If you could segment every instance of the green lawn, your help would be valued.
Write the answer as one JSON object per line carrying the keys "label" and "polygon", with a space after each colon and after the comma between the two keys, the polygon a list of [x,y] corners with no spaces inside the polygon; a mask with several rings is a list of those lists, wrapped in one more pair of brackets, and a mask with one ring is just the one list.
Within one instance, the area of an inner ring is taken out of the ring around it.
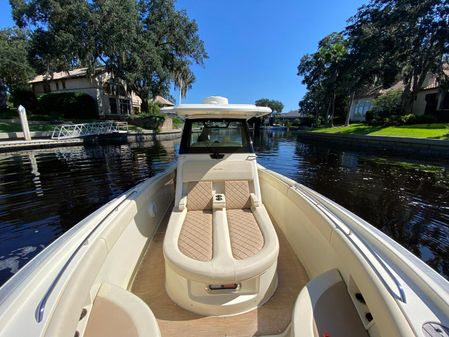
{"label": "green lawn", "polygon": [[349,134],[375,136],[391,136],[402,137],[423,138],[440,139],[449,140],[449,124],[443,123],[436,123],[434,124],[422,124],[398,126],[371,126],[363,124],[353,124],[347,127],[320,128],[312,130],[315,132],[320,132],[342,134]]}
{"label": "green lawn", "polygon": [[[0,132],[22,132],[22,128],[20,123],[0,122]],[[53,131],[56,125],[52,124],[29,124],[30,131]]]}
{"label": "green lawn", "polygon": [[[20,123],[6,122],[0,122],[0,133],[3,132],[7,133],[10,132],[22,132],[22,128]],[[34,132],[35,131],[53,131],[54,129],[57,125],[53,123],[46,123],[42,122],[44,123],[34,124],[29,124],[30,130],[30,131]],[[129,130],[138,132],[143,131],[149,131],[145,129],[137,126],[131,125],[129,123],[128,128]],[[76,123],[89,122],[93,122],[91,121],[76,121]]]}

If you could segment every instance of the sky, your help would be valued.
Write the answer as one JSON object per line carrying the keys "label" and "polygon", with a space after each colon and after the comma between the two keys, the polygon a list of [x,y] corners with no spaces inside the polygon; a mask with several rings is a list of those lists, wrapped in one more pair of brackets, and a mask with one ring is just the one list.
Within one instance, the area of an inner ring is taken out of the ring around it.
{"label": "sky", "polygon": [[[341,30],[345,27],[347,19],[354,15],[359,7],[367,1],[359,0],[219,0],[177,0],[177,8],[186,10],[189,17],[197,21],[199,34],[204,43],[209,57],[203,66],[197,66],[193,68],[196,78],[193,87],[182,100],[183,103],[200,103],[204,97],[215,95],[228,97],[230,103],[254,103],[257,99],[264,98],[279,100],[284,104],[284,112],[297,109],[299,100],[305,95],[306,89],[296,74],[300,58],[305,54],[315,52],[320,39],[332,32]],[[0,0],[0,29],[14,25],[11,15],[11,10],[8,0]],[[172,95],[179,101],[179,94],[174,89]]]}

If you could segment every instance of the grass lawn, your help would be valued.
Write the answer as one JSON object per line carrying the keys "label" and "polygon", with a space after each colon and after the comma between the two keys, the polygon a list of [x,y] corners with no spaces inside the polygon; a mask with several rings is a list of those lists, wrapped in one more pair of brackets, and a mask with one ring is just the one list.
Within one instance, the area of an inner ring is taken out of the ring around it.
{"label": "grass lawn", "polygon": [[355,124],[345,127],[321,128],[311,130],[315,132],[320,132],[342,134],[367,135],[370,136],[392,136],[401,137],[424,138],[449,140],[449,124],[443,123],[437,123],[433,124],[422,124],[398,126],[371,126],[363,124]]}
{"label": "grass lawn", "polygon": [[[0,122],[0,132],[22,132],[22,128],[20,123]],[[30,131],[34,132],[35,131],[53,131],[56,125],[52,124],[29,124]]]}
{"label": "grass lawn", "polygon": [[[4,122],[0,121],[0,133],[3,132],[7,133],[10,132],[22,132],[22,128],[20,123],[8,122]],[[30,130],[31,132],[40,131],[53,131],[57,125],[53,123],[47,123],[43,122],[36,124],[29,124]],[[138,132],[143,131],[149,131],[143,128],[129,124],[128,127],[129,130]],[[94,122],[91,120],[87,121],[72,121],[75,123]],[[98,121],[97,119],[93,121]],[[60,122],[63,123],[63,121]]]}

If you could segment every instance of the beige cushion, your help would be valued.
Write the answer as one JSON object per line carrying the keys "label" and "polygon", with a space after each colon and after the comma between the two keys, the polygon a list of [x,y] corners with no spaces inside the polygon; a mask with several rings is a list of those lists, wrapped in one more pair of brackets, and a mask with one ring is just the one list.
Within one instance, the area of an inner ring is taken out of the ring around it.
{"label": "beige cushion", "polygon": [[201,210],[195,210],[193,211],[188,211],[185,218],[179,237],[178,245],[181,252],[185,255],[193,259],[200,261],[210,261],[212,258],[212,211],[208,210],[203,211]]}
{"label": "beige cushion", "polygon": [[225,185],[226,207],[228,209],[243,209],[250,208],[251,204],[250,199],[250,195],[248,181],[244,180],[239,181],[225,181]]}
{"label": "beige cushion", "polygon": [[251,210],[247,209],[226,209],[232,252],[234,258],[238,260],[243,260],[256,254],[263,248],[264,242],[264,238]]}
{"label": "beige cushion", "polygon": [[212,181],[200,181],[191,184],[190,189],[187,196],[187,208],[189,211],[196,210],[208,210],[212,209]]}

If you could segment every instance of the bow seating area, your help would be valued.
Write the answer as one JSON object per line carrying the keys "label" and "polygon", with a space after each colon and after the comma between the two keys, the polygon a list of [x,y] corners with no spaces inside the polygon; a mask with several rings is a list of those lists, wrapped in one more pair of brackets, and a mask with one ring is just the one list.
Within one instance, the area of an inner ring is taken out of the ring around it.
{"label": "bow seating area", "polygon": [[172,300],[185,309],[204,315],[229,315],[251,310],[267,301],[277,288],[277,275],[276,271],[279,246],[276,233],[267,212],[255,193],[254,180],[201,180],[184,182],[182,194],[179,203],[175,206],[169,221],[164,241],[164,250],[166,277],[166,290]]}

